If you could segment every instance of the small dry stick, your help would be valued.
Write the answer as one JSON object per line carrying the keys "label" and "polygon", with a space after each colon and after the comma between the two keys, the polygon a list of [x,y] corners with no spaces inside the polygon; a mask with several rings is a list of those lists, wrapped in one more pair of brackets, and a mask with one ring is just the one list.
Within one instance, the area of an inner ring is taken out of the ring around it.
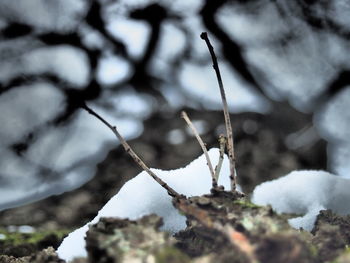
{"label": "small dry stick", "polygon": [[94,116],[98,119],[110,129],[114,133],[121,143],[125,150],[134,160],[141,168],[145,171],[158,183],[167,191],[170,196],[178,198],[183,198],[184,196],[178,193],[168,185],[154,173],[148,167],[141,159],[131,148],[130,146],[117,130],[117,128],[109,123],[102,117],[84,103],[81,107],[88,112],[90,114]]}
{"label": "small dry stick", "polygon": [[231,189],[233,192],[236,191],[236,187],[235,166],[235,157],[234,152],[233,135],[232,130],[228,108],[226,97],[222,80],[217,60],[214,50],[214,49],[209,40],[208,36],[206,32],[202,32],[200,36],[206,43],[210,52],[213,63],[213,67],[216,73],[217,78],[220,90],[223,106],[227,136],[227,140],[228,140],[227,146],[230,163],[230,171]]}
{"label": "small dry stick", "polygon": [[224,157],[225,147],[227,143],[227,139],[226,138],[222,133],[219,137],[220,150],[220,154],[218,163],[216,167],[215,168],[215,178],[217,182],[219,180],[219,176],[221,169]]}
{"label": "small dry stick", "polygon": [[200,145],[203,151],[207,161],[207,164],[209,168],[212,178],[212,182],[213,188],[217,187],[217,182],[212,164],[209,157],[207,149],[205,145],[198,132],[185,111],[181,111],[181,116],[186,122],[192,131]]}

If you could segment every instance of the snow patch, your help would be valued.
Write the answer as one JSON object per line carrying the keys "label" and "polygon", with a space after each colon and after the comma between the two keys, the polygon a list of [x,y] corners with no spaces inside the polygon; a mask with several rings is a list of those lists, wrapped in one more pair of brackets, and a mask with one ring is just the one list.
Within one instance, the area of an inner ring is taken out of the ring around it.
{"label": "snow patch", "polygon": [[341,215],[345,215],[350,213],[350,193],[349,195],[350,180],[340,177],[324,171],[308,170],[301,171],[294,171],[281,178],[260,184],[253,190],[252,202],[259,205],[271,205],[273,209],[279,213],[291,213],[304,215],[289,220],[290,225],[295,228],[302,228],[311,232],[317,216],[320,210],[331,209],[332,211]]}
{"label": "snow patch", "polygon": [[[82,257],[86,256],[85,244],[84,237],[89,224],[97,223],[101,217],[125,217],[131,219],[136,219],[148,214],[154,213],[162,217],[164,221],[163,230],[171,232],[176,232],[186,227],[186,219],[172,205],[171,198],[162,187],[145,172],[141,173],[126,183],[115,196],[111,198],[94,219],[89,223],[71,233],[65,238],[60,246],[57,250],[59,257],[67,261],[77,257]],[[205,194],[210,192],[211,186],[211,178],[205,157],[206,156],[202,155],[186,167],[170,171],[164,171],[156,169],[151,170],[176,191],[187,196],[192,196]],[[230,185],[229,176],[229,163],[227,157],[225,156],[219,180],[219,184],[228,189]],[[219,149],[211,149],[208,153],[213,163],[216,164],[219,158]]]}

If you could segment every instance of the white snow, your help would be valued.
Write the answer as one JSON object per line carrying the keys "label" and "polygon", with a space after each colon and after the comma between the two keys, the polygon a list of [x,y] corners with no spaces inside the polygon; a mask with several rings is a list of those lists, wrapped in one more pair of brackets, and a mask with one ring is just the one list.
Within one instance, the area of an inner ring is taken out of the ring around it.
{"label": "white snow", "polygon": [[281,178],[260,184],[253,190],[252,202],[259,205],[271,205],[273,209],[279,213],[293,213],[303,215],[289,220],[290,225],[297,229],[302,228],[311,232],[317,216],[320,210],[329,209],[338,214],[345,215],[350,213],[350,196],[349,192],[350,186],[350,180],[323,171],[309,170],[311,171],[304,170],[302,171],[294,171]]}
{"label": "white snow", "polygon": [[[126,183],[116,195],[101,209],[96,217],[89,223],[69,234],[63,241],[57,251],[59,257],[67,261],[77,257],[82,257],[86,256],[85,244],[84,237],[89,224],[97,223],[100,217],[119,217],[132,219],[136,219],[148,214],[154,213],[162,217],[164,222],[162,229],[171,232],[176,232],[186,227],[185,217],[179,214],[177,210],[172,206],[171,197],[167,195],[166,191],[159,185],[145,172],[141,173]],[[185,167],[176,170],[168,171],[164,171],[156,169],[152,169],[157,175],[178,192],[187,196],[201,195],[210,192],[211,184],[211,178],[204,155],[201,156]],[[229,163],[226,156],[225,156],[219,180],[219,184],[228,189],[230,184],[229,177]],[[212,149],[208,152],[213,165],[217,163],[219,155],[218,149]]]}

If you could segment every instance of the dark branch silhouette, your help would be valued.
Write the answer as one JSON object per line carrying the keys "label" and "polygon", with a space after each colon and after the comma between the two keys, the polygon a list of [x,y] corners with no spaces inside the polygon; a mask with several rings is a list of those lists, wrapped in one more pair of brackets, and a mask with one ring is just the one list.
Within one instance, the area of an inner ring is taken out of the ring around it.
{"label": "dark branch silhouette", "polygon": [[215,19],[215,17],[218,11],[227,1],[225,0],[219,0],[215,1],[206,1],[201,11],[202,18],[205,25],[212,34],[221,42],[222,46],[222,51],[223,55],[227,58],[227,61],[242,78],[244,80],[252,85],[259,93],[264,94],[264,92],[251,72],[250,68],[248,64],[243,56],[244,49],[236,42],[230,37],[227,34],[218,24]]}

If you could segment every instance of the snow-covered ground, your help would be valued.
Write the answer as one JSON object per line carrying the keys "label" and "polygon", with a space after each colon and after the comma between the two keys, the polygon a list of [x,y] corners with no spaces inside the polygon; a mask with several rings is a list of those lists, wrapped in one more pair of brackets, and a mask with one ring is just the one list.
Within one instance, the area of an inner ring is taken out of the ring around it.
{"label": "snow-covered ground", "polygon": [[297,229],[302,228],[307,231],[311,231],[314,225],[317,216],[320,210],[330,209],[334,212],[341,215],[346,215],[350,213],[350,196],[349,191],[350,183],[350,179],[340,177],[324,171],[306,170],[294,171],[280,178],[260,184],[254,189],[252,197],[252,202],[261,205],[271,205],[274,210],[280,213],[287,213],[303,215],[289,220],[290,225]]}
{"label": "snow-covered ground", "polygon": [[[302,171],[294,171],[278,179],[260,184],[253,190],[252,202],[259,205],[271,205],[276,212],[297,214],[302,216],[289,219],[290,225],[297,229],[303,228],[304,230],[311,231],[320,210],[330,209],[336,213],[343,215],[350,214],[350,195],[348,190],[350,186],[350,179],[343,178],[324,171],[306,170]],[[172,199],[167,193],[153,178],[144,171],[124,184],[120,191],[108,201],[92,221],[70,233],[63,241],[57,250],[58,256],[68,262],[75,257],[86,257],[86,253],[84,237],[90,225],[98,222],[101,217],[115,217],[137,219],[145,215],[154,213],[162,217],[164,223],[162,230],[175,233],[186,228],[186,218],[175,209],[172,204]],[[209,193],[211,186],[211,178],[204,154],[183,168],[170,171],[164,171],[156,169],[151,170],[176,191],[189,197]],[[228,190],[230,186],[229,175],[229,162],[225,155],[218,183]],[[212,162],[216,164],[219,158],[219,150],[214,148],[207,152]]]}
{"label": "snow-covered ground", "polygon": [[[173,233],[186,228],[186,218],[182,215],[173,207],[171,198],[163,188],[150,176],[145,172],[141,172],[139,175],[128,181],[114,197],[112,197],[93,220],[85,225],[69,234],[63,241],[57,251],[60,258],[64,259],[67,261],[77,257],[81,257],[86,256],[85,243],[84,237],[89,224],[97,223],[101,217],[117,217],[133,219],[137,219],[148,214],[154,213],[162,217],[164,224],[162,229]],[[204,154],[185,167],[170,171],[166,171],[155,169],[151,170],[176,191],[189,197],[209,193],[212,186],[212,182],[211,177]],[[229,171],[229,162],[225,155],[218,183],[228,189],[230,188]],[[219,158],[219,150],[214,148],[209,151],[208,153],[212,163],[217,165]]]}

